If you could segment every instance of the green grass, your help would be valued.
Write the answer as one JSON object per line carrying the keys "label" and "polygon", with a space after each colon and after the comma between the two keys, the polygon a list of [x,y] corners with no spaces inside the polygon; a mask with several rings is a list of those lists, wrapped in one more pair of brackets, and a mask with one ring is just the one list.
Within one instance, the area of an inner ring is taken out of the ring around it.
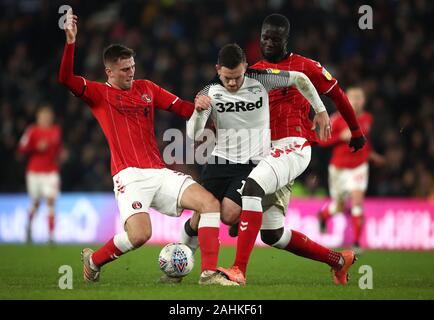
{"label": "green grass", "polygon": [[[256,248],[253,253],[248,276],[248,284],[243,287],[202,287],[197,284],[200,262],[198,253],[195,270],[179,285],[164,285],[156,282],[161,274],[158,268],[157,257],[161,247],[147,246],[123,256],[118,260],[104,267],[100,283],[88,284],[82,280],[82,265],[80,259],[81,246],[51,246],[0,245],[0,299],[162,299],[166,300],[179,299],[191,300],[206,299],[344,299],[434,299],[434,252],[403,252],[369,251],[362,254],[358,261],[351,270],[351,278],[349,286],[336,286],[332,283],[328,266],[292,255],[284,251],[268,248]],[[61,265],[70,265],[73,270],[73,290],[61,290],[58,286],[59,279],[62,275],[57,272]],[[373,289],[361,290],[358,285],[361,275],[357,272],[361,265],[370,265],[373,270]],[[235,250],[231,247],[222,247],[219,264],[223,266],[229,266],[233,259]]]}

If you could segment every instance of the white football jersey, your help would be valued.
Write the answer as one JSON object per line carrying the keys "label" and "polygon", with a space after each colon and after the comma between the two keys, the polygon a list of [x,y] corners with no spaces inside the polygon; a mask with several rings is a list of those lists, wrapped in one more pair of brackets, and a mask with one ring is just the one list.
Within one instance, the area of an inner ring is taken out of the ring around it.
{"label": "white football jersey", "polygon": [[297,82],[294,81],[298,72],[274,70],[275,69],[259,70],[248,69],[243,84],[237,92],[231,93],[224,86],[219,79],[205,87],[199,94],[208,95],[211,99],[211,107],[203,111],[195,111],[186,127],[190,137],[196,137],[201,134],[209,117],[214,122],[216,130],[216,143],[212,155],[238,163],[246,163],[250,160],[259,161],[269,153],[271,141],[269,118],[269,99],[268,92],[273,89],[295,85],[298,87]]}

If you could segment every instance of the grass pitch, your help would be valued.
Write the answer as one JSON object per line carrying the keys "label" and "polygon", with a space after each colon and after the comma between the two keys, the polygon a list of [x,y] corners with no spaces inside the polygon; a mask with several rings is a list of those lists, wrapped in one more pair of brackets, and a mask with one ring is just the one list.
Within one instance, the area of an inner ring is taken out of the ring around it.
{"label": "grass pitch", "polygon": [[[168,300],[235,299],[240,300],[271,299],[275,300],[286,299],[434,299],[434,252],[407,252],[365,251],[350,271],[350,285],[343,287],[332,284],[329,267],[324,264],[301,258],[284,251],[270,248],[254,248],[248,274],[248,285],[241,287],[200,286],[197,284],[200,268],[200,256],[197,252],[195,270],[179,285],[166,285],[157,283],[161,273],[158,267],[157,259],[161,246],[146,246],[128,254],[103,268],[100,283],[88,284],[82,280],[82,264],[80,260],[80,251],[84,246],[59,245],[55,246],[33,245],[0,245],[0,299],[139,299]],[[73,276],[73,290],[60,290],[59,279],[64,275],[58,272],[62,265],[72,266]],[[359,289],[359,279],[364,275],[357,272],[362,265],[370,265],[373,271],[373,289]],[[235,247],[221,247],[219,265],[229,266],[233,260]]]}

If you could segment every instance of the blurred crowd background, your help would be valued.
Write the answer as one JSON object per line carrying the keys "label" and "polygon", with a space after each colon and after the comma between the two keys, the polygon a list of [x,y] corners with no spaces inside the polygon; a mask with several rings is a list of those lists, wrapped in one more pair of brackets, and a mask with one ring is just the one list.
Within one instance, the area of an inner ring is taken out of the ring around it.
{"label": "blurred crowd background", "polygon": [[[268,14],[276,12],[286,15],[291,21],[290,51],[318,60],[337,78],[342,88],[359,84],[366,90],[368,101],[366,109],[375,115],[370,140],[375,150],[387,158],[387,166],[371,168],[368,194],[372,196],[408,196],[434,199],[434,36],[434,4],[428,0],[404,1],[380,0],[372,4],[374,19],[373,30],[360,30],[358,26],[360,6],[368,2],[327,0],[305,1],[262,0],[220,1],[77,1],[1,0],[0,5],[0,164],[1,171],[0,192],[25,192],[25,159],[16,152],[18,140],[28,125],[33,122],[36,109],[46,102],[53,106],[64,133],[64,151],[61,174],[63,191],[109,191],[113,189],[109,166],[110,156],[108,146],[99,126],[92,116],[87,106],[56,82],[64,43],[64,32],[58,28],[59,8],[62,4],[69,4],[79,17],[78,36],[75,59],[75,72],[93,80],[106,81],[101,57],[103,48],[111,43],[122,43],[136,50],[136,78],[147,78],[187,100],[192,100],[197,92],[215,75],[214,67],[219,47],[230,42],[237,42],[245,49],[250,64],[260,59],[259,40],[261,22]],[[331,150],[315,147],[313,151],[312,162],[295,187],[295,196],[325,195],[327,191],[327,168]],[[161,137],[165,129],[176,127],[184,130],[186,122],[168,113],[158,111],[155,121],[158,141],[162,149],[166,143]],[[200,167],[196,165],[179,165],[170,167],[199,177]],[[330,112],[335,110],[330,101],[324,100]]]}

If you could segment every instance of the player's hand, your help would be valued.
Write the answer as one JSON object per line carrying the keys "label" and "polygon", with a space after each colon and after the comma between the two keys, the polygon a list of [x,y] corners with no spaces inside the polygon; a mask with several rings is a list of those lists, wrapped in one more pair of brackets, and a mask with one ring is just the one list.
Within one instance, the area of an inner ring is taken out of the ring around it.
{"label": "player's hand", "polygon": [[349,147],[352,148],[353,148],[352,152],[355,152],[360,149],[364,146],[367,140],[361,131],[360,128],[356,128],[358,129],[351,130],[351,138],[349,143]]}
{"label": "player's hand", "polygon": [[194,102],[195,104],[195,109],[200,112],[201,111],[209,109],[211,105],[211,99],[209,96],[201,95],[197,95]]}
{"label": "player's hand", "polygon": [[64,28],[66,36],[66,40],[68,44],[74,43],[76,39],[77,31],[77,23],[78,17],[72,13],[72,9],[71,9],[67,11],[66,22],[65,20]]}
{"label": "player's hand", "polygon": [[314,130],[318,125],[319,129],[319,137],[321,141],[325,141],[331,138],[331,130],[332,130],[329,116],[328,115],[327,111],[323,111],[316,114],[313,120],[313,125],[311,129]]}
{"label": "player's hand", "polygon": [[41,140],[37,145],[36,147],[39,152],[44,152],[48,147],[48,142],[45,140]]}

